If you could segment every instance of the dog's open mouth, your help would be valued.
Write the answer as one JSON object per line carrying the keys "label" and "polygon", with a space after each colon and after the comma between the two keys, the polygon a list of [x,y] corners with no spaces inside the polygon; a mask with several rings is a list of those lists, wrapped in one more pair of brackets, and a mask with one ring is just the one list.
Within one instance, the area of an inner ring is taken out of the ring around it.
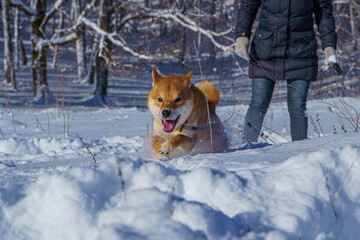
{"label": "dog's open mouth", "polygon": [[162,120],[163,126],[163,130],[166,132],[172,132],[174,129],[180,117],[180,115],[174,120]]}

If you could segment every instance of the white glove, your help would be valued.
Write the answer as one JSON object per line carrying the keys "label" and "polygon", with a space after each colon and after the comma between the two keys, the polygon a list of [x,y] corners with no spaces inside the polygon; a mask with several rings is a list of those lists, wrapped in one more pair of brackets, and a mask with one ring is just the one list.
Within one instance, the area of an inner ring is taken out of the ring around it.
{"label": "white glove", "polygon": [[249,57],[248,50],[247,52],[249,39],[248,37],[238,37],[237,39],[236,37],[236,42],[235,51],[240,57],[248,61],[250,59]]}
{"label": "white glove", "polygon": [[324,50],[325,57],[324,64],[322,67],[323,70],[326,71],[330,68],[330,65],[334,63],[338,63],[337,58],[335,51],[336,50],[332,47],[326,47]]}

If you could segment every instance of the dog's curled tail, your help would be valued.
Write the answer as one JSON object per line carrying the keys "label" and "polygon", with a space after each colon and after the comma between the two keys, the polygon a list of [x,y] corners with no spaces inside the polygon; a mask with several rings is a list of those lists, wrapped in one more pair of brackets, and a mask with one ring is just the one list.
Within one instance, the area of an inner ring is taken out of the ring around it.
{"label": "dog's curled tail", "polygon": [[209,106],[210,106],[210,110],[212,110],[212,112],[215,112],[216,105],[219,103],[220,99],[220,95],[218,91],[212,82],[207,81],[203,81],[199,83],[196,86],[199,90],[205,94],[206,94]]}

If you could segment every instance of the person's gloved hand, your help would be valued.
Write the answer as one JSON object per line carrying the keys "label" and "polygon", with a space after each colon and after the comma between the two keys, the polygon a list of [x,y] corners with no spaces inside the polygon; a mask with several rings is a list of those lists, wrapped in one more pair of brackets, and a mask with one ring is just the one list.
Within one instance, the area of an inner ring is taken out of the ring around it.
{"label": "person's gloved hand", "polygon": [[336,50],[332,47],[327,47],[324,49],[325,57],[324,64],[322,67],[323,70],[326,71],[331,67],[335,72],[337,75],[341,75],[342,73],[342,71],[338,63],[337,57],[335,51]]}
{"label": "person's gloved hand", "polygon": [[248,61],[250,59],[249,57],[248,50],[247,52],[249,39],[248,37],[238,37],[237,39],[236,37],[236,42],[235,51],[240,57]]}
{"label": "person's gloved hand", "polygon": [[330,63],[337,63],[338,61],[337,62],[337,57],[335,51],[336,50],[332,47],[326,47],[324,50],[325,58],[324,62],[324,66],[327,66],[327,70],[330,66]]}

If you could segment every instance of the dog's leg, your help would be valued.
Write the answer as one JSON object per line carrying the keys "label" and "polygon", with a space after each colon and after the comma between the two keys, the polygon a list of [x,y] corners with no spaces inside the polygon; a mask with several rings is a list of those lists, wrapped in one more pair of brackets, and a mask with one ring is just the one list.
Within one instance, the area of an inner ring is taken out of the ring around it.
{"label": "dog's leg", "polygon": [[161,146],[164,142],[164,140],[158,137],[154,137],[152,142],[153,146],[153,150],[156,155],[157,158],[166,157],[166,155],[165,155],[160,152],[160,148]]}
{"label": "dog's leg", "polygon": [[187,152],[189,152],[192,148],[195,142],[193,139],[188,136],[180,134],[177,135],[165,141],[161,146],[159,150],[161,154],[167,155],[175,148],[179,146],[181,146]]}

